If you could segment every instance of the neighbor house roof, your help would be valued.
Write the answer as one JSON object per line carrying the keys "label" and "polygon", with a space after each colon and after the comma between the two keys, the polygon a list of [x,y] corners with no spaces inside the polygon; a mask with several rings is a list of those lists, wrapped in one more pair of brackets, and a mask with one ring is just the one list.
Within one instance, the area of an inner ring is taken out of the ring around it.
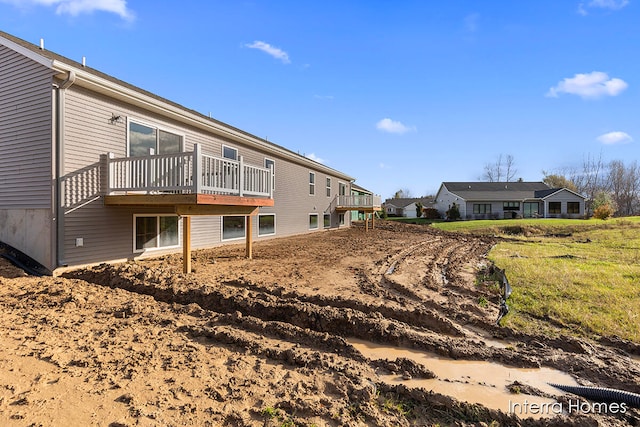
{"label": "neighbor house roof", "polygon": [[317,170],[324,171],[350,181],[355,178],[310,159],[286,148],[215,119],[121,80],[95,69],[26,41],[0,30],[0,44],[12,49],[53,70],[60,79],[67,79],[72,71],[78,80],[76,84],[89,88],[97,92],[110,95],[159,114],[228,138],[239,143],[260,147],[269,152],[276,153],[294,162],[312,167]]}
{"label": "neighbor house roof", "polygon": [[493,200],[507,201],[511,200],[516,201],[530,199],[536,197],[536,192],[554,190],[551,192],[558,191],[552,189],[543,182],[443,182],[442,185],[450,192],[465,200],[484,200],[488,201]]}
{"label": "neighbor house roof", "polygon": [[428,206],[433,205],[434,201],[434,197],[425,197],[421,198],[392,198],[385,200],[385,205],[392,205],[396,207],[399,207],[403,208],[408,206],[414,203],[420,202],[424,206]]}

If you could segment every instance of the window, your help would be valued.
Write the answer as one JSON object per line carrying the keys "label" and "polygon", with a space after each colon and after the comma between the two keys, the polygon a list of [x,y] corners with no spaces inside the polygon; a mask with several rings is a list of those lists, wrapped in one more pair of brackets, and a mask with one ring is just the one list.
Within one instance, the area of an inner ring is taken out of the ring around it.
{"label": "window", "polygon": [[473,207],[473,213],[476,214],[486,214],[491,213],[491,204],[474,204]]}
{"label": "window", "polygon": [[552,214],[560,214],[561,212],[561,202],[549,202],[548,207],[549,205],[549,213]]}
{"label": "window", "polygon": [[222,154],[224,158],[234,160],[238,160],[238,150],[232,147],[222,145]]}
{"label": "window", "polygon": [[570,214],[580,214],[580,202],[567,202],[567,213]]}
{"label": "window", "polygon": [[339,182],[339,195],[343,195],[342,196],[346,195],[346,191],[347,187],[345,183]]}
{"label": "window", "polygon": [[318,214],[309,214],[309,229],[318,229]]}
{"label": "window", "polygon": [[133,121],[129,121],[129,133],[128,131],[129,153],[130,157],[149,155],[151,149],[156,154],[176,153],[182,151],[183,145],[183,136],[150,126],[141,124]]}
{"label": "window", "polygon": [[330,228],[331,226],[331,215],[329,214],[324,214],[324,228]]}
{"label": "window", "polygon": [[275,214],[260,214],[258,218],[258,236],[275,235]]}
{"label": "window", "polygon": [[265,158],[264,165],[267,169],[271,167],[273,175],[272,176],[272,189],[275,190],[275,161],[271,159]]}
{"label": "window", "polygon": [[315,195],[315,173],[313,172],[309,172],[309,195]]}
{"label": "window", "polygon": [[179,246],[178,217],[173,215],[143,216],[134,215],[134,252],[140,252],[147,250]]}
{"label": "window", "polygon": [[503,202],[503,210],[506,211],[516,211],[520,209],[520,203],[518,202]]}
{"label": "window", "polygon": [[331,197],[331,178],[327,177],[326,180],[326,195],[327,197]]}
{"label": "window", "polygon": [[245,236],[245,216],[222,216],[222,240],[228,240],[244,238]]}

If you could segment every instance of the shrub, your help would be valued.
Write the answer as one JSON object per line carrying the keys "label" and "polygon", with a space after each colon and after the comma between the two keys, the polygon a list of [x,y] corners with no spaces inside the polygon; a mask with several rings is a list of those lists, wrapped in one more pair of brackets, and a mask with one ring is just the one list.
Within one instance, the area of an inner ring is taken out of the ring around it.
{"label": "shrub", "polygon": [[454,202],[446,212],[446,216],[448,220],[458,220],[462,217],[461,216],[458,205]]}
{"label": "shrub", "polygon": [[441,219],[441,216],[438,210],[434,208],[426,208],[424,209],[423,210],[423,217],[427,218],[428,219]]}
{"label": "shrub", "polygon": [[613,216],[614,212],[613,208],[608,203],[604,203],[597,207],[594,211],[594,212],[593,216],[598,219],[605,220]]}

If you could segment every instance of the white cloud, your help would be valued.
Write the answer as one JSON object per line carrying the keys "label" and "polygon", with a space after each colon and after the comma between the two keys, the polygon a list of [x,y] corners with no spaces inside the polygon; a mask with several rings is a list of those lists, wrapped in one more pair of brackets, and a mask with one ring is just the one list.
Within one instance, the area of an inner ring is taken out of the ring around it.
{"label": "white cloud", "polygon": [[307,155],[304,156],[309,159],[317,162],[323,164],[325,163],[325,160],[317,156],[313,153],[311,153]]}
{"label": "white cloud", "polygon": [[588,8],[594,8],[614,10],[619,10],[625,7],[629,4],[629,0],[591,0],[586,4],[583,2],[579,3],[577,13],[583,16],[588,16]]}
{"label": "white cloud", "polygon": [[414,131],[417,129],[414,127],[409,127],[398,121],[395,121],[389,118],[385,118],[376,123],[376,129],[386,132],[392,133],[403,134],[410,131]]}
{"label": "white cloud", "polygon": [[72,16],[76,16],[85,13],[91,13],[97,11],[101,11],[114,13],[118,15],[122,18],[130,21],[135,19],[135,15],[131,10],[127,8],[127,0],[0,0],[0,2],[12,4],[18,7],[27,7],[33,5],[52,6],[56,6],[56,14],[68,14]]}
{"label": "white cloud", "polygon": [[576,95],[585,98],[598,98],[604,96],[617,96],[629,86],[626,82],[618,78],[610,78],[605,72],[594,72],[587,74],[577,74],[572,78],[566,78],[561,81],[554,87],[550,88],[546,95],[548,97],[558,97],[559,94],[564,93]]}
{"label": "white cloud", "polygon": [[629,0],[591,0],[588,4],[589,7],[617,10],[621,9],[628,5]]}
{"label": "white cloud", "polygon": [[630,135],[625,132],[619,131],[614,131],[598,136],[597,140],[604,144],[608,145],[629,143],[633,141],[633,139]]}
{"label": "white cloud", "polygon": [[334,96],[332,95],[314,95],[314,98],[317,99],[324,100],[328,100],[330,101],[334,99]]}
{"label": "white cloud", "polygon": [[275,58],[280,60],[284,63],[287,64],[291,62],[287,53],[279,48],[272,46],[266,42],[260,41],[255,41],[250,44],[245,44],[246,47],[260,50],[266,53]]}
{"label": "white cloud", "polygon": [[391,169],[391,166],[388,165],[382,162],[379,163],[379,168],[382,169]]}

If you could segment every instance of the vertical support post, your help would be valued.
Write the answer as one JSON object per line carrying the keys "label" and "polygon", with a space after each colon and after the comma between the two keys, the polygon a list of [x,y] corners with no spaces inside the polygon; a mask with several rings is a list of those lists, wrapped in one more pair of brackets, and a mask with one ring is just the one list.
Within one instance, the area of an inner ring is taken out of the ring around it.
{"label": "vertical support post", "polygon": [[194,144],[194,148],[192,164],[192,169],[193,193],[196,194],[201,193],[202,183],[202,152],[200,144]]}
{"label": "vertical support post", "polygon": [[104,177],[106,174],[106,187],[103,187],[102,190],[107,195],[111,194],[114,182],[115,177],[114,176],[114,170],[111,160],[115,158],[115,154],[111,152],[108,152],[104,159],[104,163],[105,169],[102,176]]}
{"label": "vertical support post", "polygon": [[244,172],[244,165],[243,156],[239,156],[239,169],[238,173],[239,177],[238,176],[239,188],[239,196],[242,197],[244,192],[244,183],[245,179]]}
{"label": "vertical support post", "polygon": [[365,232],[368,232],[369,218],[368,213],[366,212],[364,213],[365,219]]}
{"label": "vertical support post", "polygon": [[153,170],[153,158],[151,157],[155,154],[155,150],[153,148],[149,148],[148,155],[150,156],[147,160],[146,165],[146,179],[145,188],[147,193],[150,193],[152,189],[153,175],[154,175]]}
{"label": "vertical support post", "polygon": [[247,216],[245,217],[246,229],[246,258],[248,259],[252,259],[252,230],[253,222],[252,220],[253,216]]}
{"label": "vertical support post", "polygon": [[372,230],[375,229],[375,211],[372,211],[371,217],[372,219]]}
{"label": "vertical support post", "polygon": [[192,272],[191,264],[191,216],[183,216],[183,273],[188,274]]}
{"label": "vertical support post", "polygon": [[269,198],[273,200],[275,182],[274,175],[274,165],[270,163],[269,168]]}

